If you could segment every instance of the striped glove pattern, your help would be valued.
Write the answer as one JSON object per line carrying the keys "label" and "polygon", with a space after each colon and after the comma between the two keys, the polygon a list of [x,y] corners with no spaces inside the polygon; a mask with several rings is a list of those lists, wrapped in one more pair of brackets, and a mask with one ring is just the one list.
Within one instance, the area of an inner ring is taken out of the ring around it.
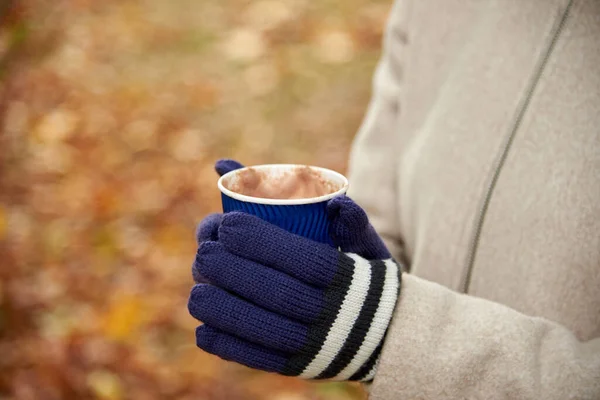
{"label": "striped glove pattern", "polygon": [[332,236],[337,249],[287,232],[254,216],[242,213],[214,214],[202,221],[197,232],[199,247],[192,271],[197,283],[192,290],[188,306],[191,315],[205,323],[196,330],[196,340],[199,347],[226,360],[234,361],[256,369],[309,379],[328,379],[342,381],[371,381],[375,375],[382,345],[399,295],[401,271],[370,224],[364,211],[348,197],[342,196],[329,201],[328,208]]}

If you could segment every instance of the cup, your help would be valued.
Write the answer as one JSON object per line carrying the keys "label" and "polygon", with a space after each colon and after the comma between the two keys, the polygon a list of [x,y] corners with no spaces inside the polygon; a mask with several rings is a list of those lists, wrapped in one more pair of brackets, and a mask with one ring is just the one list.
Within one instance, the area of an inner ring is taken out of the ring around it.
{"label": "cup", "polygon": [[[239,174],[250,167],[239,169],[230,172],[222,176],[218,181],[218,187],[221,192],[222,204],[224,213],[235,211],[249,213],[290,232],[318,242],[334,245],[329,235],[329,222],[327,216],[327,202],[336,196],[345,194],[348,188],[348,179],[340,173],[324,168],[311,166],[310,168],[320,173],[321,177],[339,187],[338,191],[317,197],[294,199],[277,199],[253,197],[234,192],[228,188],[239,179]],[[255,170],[265,173],[267,177],[275,179],[279,176],[305,166],[293,164],[270,164],[251,167]]]}

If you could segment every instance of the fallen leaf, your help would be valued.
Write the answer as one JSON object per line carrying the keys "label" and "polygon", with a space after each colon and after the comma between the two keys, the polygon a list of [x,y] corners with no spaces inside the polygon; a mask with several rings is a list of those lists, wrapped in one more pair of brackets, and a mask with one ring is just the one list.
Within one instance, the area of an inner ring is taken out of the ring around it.
{"label": "fallen leaf", "polygon": [[126,340],[132,336],[142,324],[143,316],[143,308],[142,301],[139,297],[132,295],[123,295],[116,295],[107,313],[105,314],[102,326],[102,331],[107,338],[115,340]]}
{"label": "fallen leaf", "polygon": [[122,384],[118,376],[115,374],[106,370],[94,370],[87,377],[87,383],[97,397],[103,400],[119,400],[123,398],[123,391]]}
{"label": "fallen leaf", "polygon": [[35,136],[44,143],[51,143],[62,142],[71,136],[75,131],[80,117],[72,111],[64,108],[60,108],[51,112],[43,117],[34,129]]}
{"label": "fallen leaf", "polygon": [[326,63],[338,64],[351,62],[355,55],[355,45],[350,35],[344,31],[331,31],[322,33],[317,37],[316,46],[316,52],[318,59]]}
{"label": "fallen leaf", "polygon": [[265,53],[266,49],[266,43],[263,35],[259,31],[245,28],[239,28],[230,32],[222,45],[223,50],[228,57],[233,60],[244,61],[251,61],[257,59]]}

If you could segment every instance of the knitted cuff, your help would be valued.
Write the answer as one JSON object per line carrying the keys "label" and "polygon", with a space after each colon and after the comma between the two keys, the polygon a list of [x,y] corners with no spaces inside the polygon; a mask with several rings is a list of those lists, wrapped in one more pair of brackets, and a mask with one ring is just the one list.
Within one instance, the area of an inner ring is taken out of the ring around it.
{"label": "knitted cuff", "polygon": [[323,379],[361,381],[371,381],[375,374],[383,341],[399,295],[401,279],[401,270],[393,259],[369,261],[354,254],[345,254],[341,253],[338,270],[330,287],[326,292],[326,302],[318,322],[309,328],[307,343],[300,355],[293,357],[288,363],[282,373],[307,379]]}

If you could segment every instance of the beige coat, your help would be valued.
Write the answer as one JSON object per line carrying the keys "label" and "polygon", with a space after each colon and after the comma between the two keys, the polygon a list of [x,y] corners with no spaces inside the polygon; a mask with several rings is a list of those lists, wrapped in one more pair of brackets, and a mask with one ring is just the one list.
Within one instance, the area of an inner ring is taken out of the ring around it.
{"label": "beige coat", "polygon": [[351,196],[368,211],[374,225],[409,271],[403,278],[401,297],[385,343],[378,373],[370,390],[372,399],[600,399],[600,0],[399,0],[392,10],[381,62],[375,75],[373,100],[354,147],[351,159]]}

